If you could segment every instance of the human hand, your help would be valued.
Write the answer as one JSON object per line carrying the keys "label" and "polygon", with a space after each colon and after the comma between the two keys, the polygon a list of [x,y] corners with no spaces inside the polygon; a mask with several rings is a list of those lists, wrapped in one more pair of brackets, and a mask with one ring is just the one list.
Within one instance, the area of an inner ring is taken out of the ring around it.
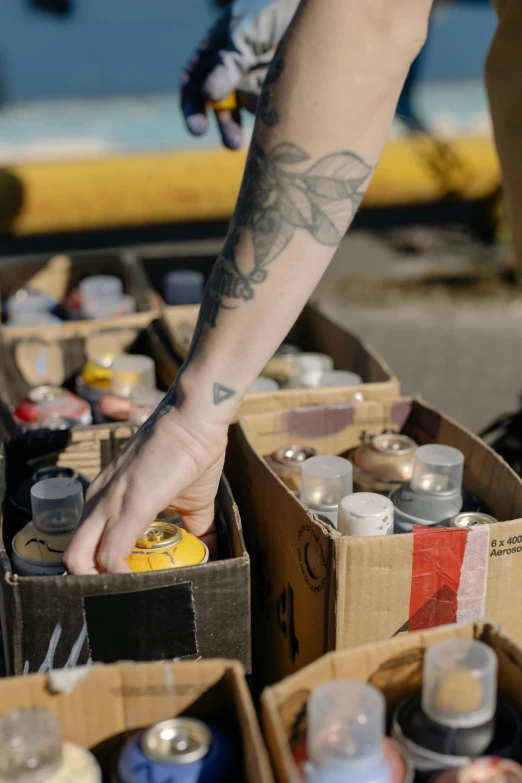
{"label": "human hand", "polygon": [[231,109],[216,109],[216,116],[223,144],[230,149],[241,148],[242,140],[240,106],[255,113],[258,98],[269,66],[276,49],[288,26],[300,0],[236,0],[220,16],[200,45],[182,72],[181,103],[186,124],[190,133],[197,136],[203,135],[208,128],[207,107],[208,102],[220,102],[237,91],[239,102],[238,107]]}
{"label": "human hand", "polygon": [[212,554],[216,539],[214,524],[214,501],[222,471],[227,440],[227,425],[203,422],[198,418],[165,403],[135,435],[116,459],[94,481],[87,493],[82,523],[64,555],[64,565],[71,574],[92,574],[102,572],[126,572],[130,570],[125,560],[134,547],[137,540],[162,510],[170,506],[180,514],[186,529],[204,540]]}

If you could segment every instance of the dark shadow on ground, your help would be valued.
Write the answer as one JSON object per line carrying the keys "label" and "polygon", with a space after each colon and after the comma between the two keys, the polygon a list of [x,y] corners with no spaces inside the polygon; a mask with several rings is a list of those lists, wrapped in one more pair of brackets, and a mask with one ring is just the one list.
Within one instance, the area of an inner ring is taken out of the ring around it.
{"label": "dark shadow on ground", "polygon": [[0,168],[0,233],[5,234],[10,232],[16,219],[21,212],[24,202],[24,191],[23,184],[16,174],[9,170],[4,168]]}

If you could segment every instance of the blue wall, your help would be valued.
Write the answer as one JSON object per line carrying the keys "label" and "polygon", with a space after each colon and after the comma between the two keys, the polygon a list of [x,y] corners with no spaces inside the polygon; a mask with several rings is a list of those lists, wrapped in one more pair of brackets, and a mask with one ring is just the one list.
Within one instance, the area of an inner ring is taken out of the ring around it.
{"label": "blue wall", "polygon": [[[177,90],[179,69],[219,10],[213,0],[72,0],[75,10],[71,16],[63,18],[31,9],[26,0],[0,0],[0,96],[8,100],[160,92]],[[486,4],[475,5],[469,1],[465,4],[442,9],[434,18],[430,43],[421,75],[427,79],[480,77],[486,50],[494,28],[494,13]]]}

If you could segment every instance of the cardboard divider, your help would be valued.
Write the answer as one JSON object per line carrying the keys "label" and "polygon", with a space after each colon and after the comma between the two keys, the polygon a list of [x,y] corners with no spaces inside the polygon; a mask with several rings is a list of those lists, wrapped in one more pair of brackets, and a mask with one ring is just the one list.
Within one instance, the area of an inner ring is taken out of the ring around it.
{"label": "cardboard divider", "polygon": [[[418,399],[399,398],[300,408],[241,417],[227,455],[226,469],[243,521],[245,537],[252,561],[253,633],[254,667],[258,685],[268,685],[313,661],[327,651],[390,638],[399,634],[451,623],[494,617],[516,642],[522,642],[522,623],[512,597],[520,590],[522,554],[522,481],[495,452],[470,432]],[[464,485],[501,522],[468,530],[417,527],[413,533],[371,538],[345,537],[316,519],[272,472],[263,458],[285,444],[296,443],[312,446],[324,453],[342,454],[378,433],[402,431],[422,443],[444,443],[460,449],[465,455]]]}
{"label": "cardboard divider", "polygon": [[312,690],[322,684],[333,680],[350,679],[369,683],[380,689],[385,696],[389,718],[400,700],[420,689],[422,682],[422,667],[425,649],[438,641],[455,638],[477,639],[489,645],[498,656],[498,672],[499,690],[505,694],[522,710],[522,650],[501,633],[500,627],[485,621],[458,626],[452,625],[376,643],[356,647],[352,649],[330,653],[263,692],[261,701],[263,725],[278,783],[302,783],[302,778],[292,756],[291,743],[304,734],[306,723],[306,703]]}
{"label": "cardboard divider", "polygon": [[[250,630],[250,562],[243,540],[241,522],[227,482],[222,479],[215,506],[221,559],[201,565],[144,573],[51,577],[22,577],[12,574],[9,556],[11,538],[17,528],[16,511],[6,503],[0,542],[0,577],[2,585],[2,624],[7,674],[20,674],[85,663],[90,660],[110,663],[119,660],[164,660],[187,657],[225,657],[241,661],[249,672],[251,661]],[[12,488],[22,479],[41,467],[54,464],[72,467],[92,478],[105,468],[135,430],[127,425],[103,425],[70,431],[35,431],[14,437],[6,444],[8,487]]]}
{"label": "cardboard divider", "polygon": [[[70,254],[21,256],[4,258],[0,263],[0,296],[3,301],[18,289],[26,286],[56,298],[62,305],[66,298],[84,278],[100,274],[115,275],[122,280],[124,292],[134,297],[139,313],[158,309],[158,301],[150,290],[141,268],[131,251],[101,250]],[[2,331],[16,332],[18,328],[10,328]]]}
{"label": "cardboard divider", "polygon": [[237,744],[245,783],[273,783],[272,772],[241,664],[217,659],[196,662],[125,664],[94,666],[76,685],[70,693],[57,690],[58,677],[51,679],[48,674],[33,675],[23,678],[8,678],[0,681],[0,716],[24,707],[37,707],[48,710],[58,718],[62,727],[64,740],[78,744],[94,752],[107,776],[122,743],[124,734],[182,714],[213,723],[222,729]]}
{"label": "cardboard divider", "polygon": [[166,391],[173,381],[179,368],[171,349],[170,336],[155,313],[149,312],[118,319],[84,322],[70,322],[61,326],[41,328],[29,327],[13,330],[5,329],[0,339],[0,395],[5,402],[15,406],[34,386],[49,384],[59,386],[66,385],[74,392],[74,380],[87,362],[106,352],[120,352],[143,353],[152,357],[155,362],[158,386]]}
{"label": "cardboard divider", "polygon": [[[245,395],[238,415],[276,411],[304,405],[322,405],[355,399],[374,400],[397,397],[400,392],[400,384],[387,364],[372,348],[359,338],[332,322],[314,304],[307,304],[285,341],[293,343],[303,350],[321,352],[331,356],[337,369],[355,372],[363,378],[364,385],[331,388],[297,389],[283,389],[271,392],[256,392]],[[177,358],[183,360],[187,354],[198,314],[198,308],[194,306],[165,308],[163,315]]]}

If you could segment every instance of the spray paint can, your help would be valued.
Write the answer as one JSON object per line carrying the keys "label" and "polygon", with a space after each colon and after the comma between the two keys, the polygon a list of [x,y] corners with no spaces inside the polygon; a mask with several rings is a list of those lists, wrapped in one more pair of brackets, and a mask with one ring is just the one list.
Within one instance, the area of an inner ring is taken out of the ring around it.
{"label": "spray paint can", "polygon": [[176,783],[228,783],[239,778],[238,755],[229,739],[215,727],[191,718],[180,717],[164,721],[131,737],[124,747],[118,759],[115,783],[149,783],[153,781],[172,781]]}
{"label": "spray paint can", "polygon": [[62,558],[67,547],[79,525],[83,509],[83,491],[81,483],[73,479],[63,478],[52,478],[37,483],[31,489],[31,501],[33,521],[25,526],[13,539],[11,558],[14,572],[22,576],[60,575],[64,573]]}
{"label": "spray paint can", "polygon": [[463,502],[462,487],[464,456],[460,451],[452,447],[435,444],[420,446],[416,452],[412,480],[401,487],[391,492],[390,497],[395,507],[395,533],[411,532],[413,523],[428,526],[438,524],[453,517],[461,511]]}
{"label": "spray paint can", "polygon": [[448,525],[451,528],[464,529],[476,526],[497,523],[497,519],[485,513],[479,512],[463,512],[450,519]]}
{"label": "spray paint can", "polygon": [[337,530],[345,536],[358,536],[363,537],[389,535],[394,533],[394,506],[390,499],[376,493],[357,492],[347,496],[341,500],[339,506]]}
{"label": "spray paint can", "polygon": [[391,491],[401,486],[412,479],[415,454],[418,445],[408,436],[395,433],[384,433],[371,438],[370,442],[351,450],[345,455],[352,463],[354,467],[353,477],[355,491],[377,492],[388,495]]}
{"label": "spray paint can", "polygon": [[289,445],[281,448],[264,459],[272,470],[291,491],[298,493],[301,487],[301,479],[302,465],[306,460],[319,454],[316,449],[312,447],[297,445]]}
{"label": "spray paint can", "polygon": [[522,766],[514,761],[495,757],[483,757],[474,760],[470,763],[461,768],[446,771],[435,779],[434,783],[522,783]]}
{"label": "spray paint can", "polygon": [[[392,779],[392,783],[413,783],[414,777],[414,768],[408,757],[397,743],[387,737],[383,738],[383,749],[386,760],[391,768]],[[309,760],[306,742],[304,739],[293,745],[292,753],[296,766],[304,780],[306,777]]]}
{"label": "spray paint can", "polygon": [[30,390],[26,398],[17,405],[13,412],[13,417],[17,423],[30,428],[64,429],[78,425],[86,426],[92,424],[92,412],[89,404],[78,396],[62,388],[48,385],[43,385]]}
{"label": "spray paint can", "polygon": [[316,456],[306,460],[302,465],[300,499],[303,504],[316,513],[320,520],[336,528],[339,504],[343,498],[352,493],[353,489],[352,470],[352,463],[341,457],[324,455],[326,456]]}
{"label": "spray paint can", "polygon": [[495,755],[507,758],[518,758],[522,739],[522,722],[513,705],[505,699],[497,699],[497,657],[493,650],[482,642],[462,638],[443,641],[431,646],[426,652],[424,660],[422,692],[408,697],[401,702],[394,713],[391,736],[401,745],[415,766],[419,779],[427,780],[436,772],[463,766],[473,758],[484,755]]}
{"label": "spray paint can", "polygon": [[209,554],[207,546],[195,536],[174,524],[162,521],[154,521],[145,532],[142,538],[138,540],[135,547],[127,559],[127,563],[133,572],[144,572],[162,570],[202,564],[208,562]]}
{"label": "spray paint can", "polygon": [[112,368],[116,355],[110,352],[106,352],[98,356],[93,360],[85,364],[81,373],[76,380],[75,386],[77,394],[88,401],[92,405],[96,405],[104,395],[110,393],[112,378]]}
{"label": "spray paint can", "polygon": [[60,727],[55,717],[46,711],[38,708],[30,708],[17,710],[5,716],[0,722],[0,783],[62,783],[101,783],[102,779],[101,771],[94,756],[88,751],[75,744],[61,741]]}

